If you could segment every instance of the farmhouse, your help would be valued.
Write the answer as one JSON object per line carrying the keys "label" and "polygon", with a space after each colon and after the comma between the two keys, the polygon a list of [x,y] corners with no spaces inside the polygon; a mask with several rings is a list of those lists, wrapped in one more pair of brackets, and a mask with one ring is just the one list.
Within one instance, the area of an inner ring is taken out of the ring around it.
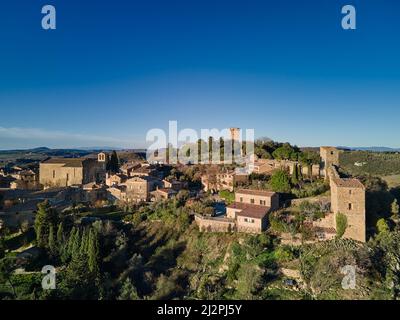
{"label": "farmhouse", "polygon": [[235,192],[235,202],[226,207],[226,216],[218,217],[208,217],[197,215],[196,214],[195,219],[201,231],[213,231],[226,232],[235,231],[249,233],[260,233],[266,229],[268,221],[267,214],[279,208],[279,197],[277,193],[268,191],[258,190],[241,189]]}

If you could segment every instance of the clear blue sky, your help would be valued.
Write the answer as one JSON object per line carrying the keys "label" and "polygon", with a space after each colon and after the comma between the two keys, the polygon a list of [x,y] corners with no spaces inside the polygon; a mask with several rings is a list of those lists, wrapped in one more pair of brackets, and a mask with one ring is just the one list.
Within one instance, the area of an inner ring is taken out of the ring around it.
{"label": "clear blue sky", "polygon": [[[0,149],[46,146],[52,147],[107,146],[141,147],[147,131],[152,128],[166,128],[169,120],[177,120],[179,128],[224,128],[232,126],[255,129],[256,136],[266,136],[279,141],[287,141],[302,146],[335,145],[400,147],[400,2],[396,0],[303,0],[281,1],[227,0],[115,0],[111,1],[85,0],[13,0],[0,3]],[[57,31],[41,30],[41,6],[52,3],[57,8]],[[357,9],[357,31],[341,30],[341,6],[352,3]]]}

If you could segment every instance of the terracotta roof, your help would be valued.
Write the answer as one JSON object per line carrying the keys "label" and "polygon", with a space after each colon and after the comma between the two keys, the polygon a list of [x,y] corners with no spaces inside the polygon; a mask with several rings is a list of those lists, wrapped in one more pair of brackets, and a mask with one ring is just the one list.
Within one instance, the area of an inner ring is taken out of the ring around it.
{"label": "terracotta roof", "polygon": [[228,206],[228,208],[242,210],[236,214],[239,216],[243,216],[248,217],[257,218],[261,219],[262,218],[270,211],[270,207],[251,204],[248,204],[239,202],[235,202]]}
{"label": "terracotta roof", "polygon": [[98,185],[98,184],[94,182],[89,182],[91,183],[84,184],[83,187],[84,190],[89,190],[101,188],[101,185]]}
{"label": "terracotta roof", "polygon": [[338,178],[340,179],[335,179],[336,184],[340,187],[357,188],[364,188],[364,186],[358,179],[350,178]]}
{"label": "terracotta roof", "polygon": [[160,188],[154,191],[156,191],[163,192],[161,193],[173,194],[178,193],[174,190],[169,188]]}
{"label": "terracotta roof", "polygon": [[63,164],[64,167],[81,167],[83,166],[82,162],[86,160],[86,158],[49,158],[49,159],[42,161],[42,163],[47,164]]}
{"label": "terracotta roof", "polygon": [[122,165],[121,168],[122,169],[132,169],[139,168],[141,167],[139,163],[126,163]]}
{"label": "terracotta roof", "polygon": [[144,167],[144,166],[133,170],[131,173],[133,176],[136,173],[149,173],[153,171],[151,168],[147,167]]}
{"label": "terracotta roof", "polygon": [[122,191],[120,192],[125,192],[126,190],[126,185],[119,185],[117,186],[113,186],[108,188],[108,190],[113,190],[111,189]]}
{"label": "terracotta roof", "polygon": [[331,146],[321,146],[320,149],[329,150],[338,150],[338,148]]}
{"label": "terracotta roof", "polygon": [[108,176],[108,179],[114,179],[119,178],[120,180],[124,180],[128,179],[128,176],[124,174],[118,173],[119,174],[115,174]]}
{"label": "terracotta roof", "polygon": [[275,193],[275,192],[263,190],[247,189],[239,189],[235,191],[235,194],[243,194],[252,195],[263,196],[267,196],[269,197],[274,195]]}

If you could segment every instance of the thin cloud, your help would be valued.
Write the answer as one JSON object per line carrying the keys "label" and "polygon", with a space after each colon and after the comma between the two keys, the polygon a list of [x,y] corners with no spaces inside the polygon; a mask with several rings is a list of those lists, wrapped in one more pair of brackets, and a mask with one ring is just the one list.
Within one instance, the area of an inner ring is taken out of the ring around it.
{"label": "thin cloud", "polygon": [[112,137],[94,135],[90,135],[79,133],[71,133],[60,131],[54,131],[37,128],[26,128],[12,127],[8,128],[0,126],[0,147],[1,145],[1,139],[25,140],[27,145],[31,145],[38,141],[42,142],[47,141],[51,144],[59,142],[61,146],[66,144],[78,146],[92,144],[111,144],[112,146],[131,147],[138,141],[124,139],[120,139]]}

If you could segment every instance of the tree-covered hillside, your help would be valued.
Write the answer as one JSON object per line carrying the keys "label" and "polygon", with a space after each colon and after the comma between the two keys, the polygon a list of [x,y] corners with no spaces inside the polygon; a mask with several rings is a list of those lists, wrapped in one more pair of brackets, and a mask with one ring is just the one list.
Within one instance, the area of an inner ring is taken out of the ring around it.
{"label": "tree-covered hillside", "polygon": [[340,165],[344,170],[352,175],[356,176],[361,175],[370,175],[383,176],[400,174],[400,153],[394,153],[362,151],[345,151],[340,154]]}
{"label": "tree-covered hillside", "polygon": [[[10,235],[2,235],[0,263],[0,298],[5,299],[222,299],[390,299],[399,297],[400,274],[397,268],[400,257],[400,237],[396,227],[380,228],[379,233],[366,244],[356,244],[352,241],[339,239],[321,243],[298,246],[283,245],[272,230],[259,235],[252,235],[236,233],[200,233],[197,226],[190,218],[189,212],[202,203],[188,205],[183,201],[174,200],[141,208],[131,213],[105,214],[71,212],[57,213],[47,205],[41,205],[35,228],[36,238],[32,243],[40,247],[40,255],[29,258],[21,268],[17,252],[9,250]],[[41,285],[41,269],[43,265],[55,265],[57,272],[56,290],[42,290]],[[356,274],[356,286],[352,289],[342,288],[342,268],[348,265],[354,266]],[[95,221],[87,218],[103,218]],[[82,213],[87,220],[81,220]]]}

